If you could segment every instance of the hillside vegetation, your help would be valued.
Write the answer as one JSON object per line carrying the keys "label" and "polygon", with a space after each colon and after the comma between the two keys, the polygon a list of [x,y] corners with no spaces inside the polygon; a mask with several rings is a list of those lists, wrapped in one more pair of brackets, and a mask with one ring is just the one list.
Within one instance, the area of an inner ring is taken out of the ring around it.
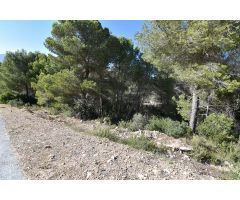
{"label": "hillside vegetation", "polygon": [[[47,55],[37,52],[28,52],[21,50],[14,52],[7,52],[3,61],[0,65],[0,101],[11,105],[26,106],[38,105],[49,109],[55,114],[61,113],[84,120],[99,119],[102,123],[113,124],[131,131],[144,130],[159,131],[176,138],[187,138],[192,146],[191,156],[201,162],[221,165],[227,162],[233,166],[233,178],[240,178],[240,146],[239,142],[240,124],[240,21],[146,21],[141,31],[135,35],[139,45],[135,48],[131,41],[126,38],[119,38],[111,34],[107,28],[103,28],[99,21],[85,21],[59,21],[53,24],[51,37],[45,39],[44,44],[52,54]],[[156,151],[155,145],[143,139],[138,141],[143,147],[146,142],[146,148],[151,150]],[[129,140],[127,144],[138,147],[139,143]],[[108,137],[109,133],[100,131],[100,136]],[[110,135],[113,140],[117,140],[115,135]]]}

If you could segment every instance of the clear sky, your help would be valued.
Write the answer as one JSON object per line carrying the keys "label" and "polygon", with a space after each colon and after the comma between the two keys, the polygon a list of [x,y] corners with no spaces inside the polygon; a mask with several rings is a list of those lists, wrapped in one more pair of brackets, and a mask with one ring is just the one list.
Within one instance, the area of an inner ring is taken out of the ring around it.
{"label": "clear sky", "polygon": [[[43,45],[44,41],[47,37],[51,35],[51,28],[53,21],[26,20],[26,21],[19,20],[9,21],[0,20],[0,54],[4,54],[7,51],[14,51],[20,49],[24,49],[28,51],[40,51],[45,53],[49,52],[47,50]],[[101,20],[102,26],[109,28],[110,32],[117,36],[123,36],[130,39],[134,42],[135,34],[140,31],[143,23],[144,22],[140,20],[136,21],[132,20]]]}

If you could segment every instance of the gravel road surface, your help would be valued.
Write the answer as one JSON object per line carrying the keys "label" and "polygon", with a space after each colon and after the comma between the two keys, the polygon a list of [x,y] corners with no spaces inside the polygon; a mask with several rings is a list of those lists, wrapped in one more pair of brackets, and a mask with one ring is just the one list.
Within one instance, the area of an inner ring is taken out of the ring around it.
{"label": "gravel road surface", "polygon": [[14,179],[15,180],[24,179],[24,178],[21,171],[17,161],[14,154],[13,150],[11,147],[10,141],[6,130],[4,121],[1,115],[0,116],[0,179],[3,180],[10,180]]}

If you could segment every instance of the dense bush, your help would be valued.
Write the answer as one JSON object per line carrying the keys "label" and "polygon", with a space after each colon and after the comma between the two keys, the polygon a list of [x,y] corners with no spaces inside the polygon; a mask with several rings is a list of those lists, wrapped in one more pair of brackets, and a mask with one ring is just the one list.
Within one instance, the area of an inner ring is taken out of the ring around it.
{"label": "dense bush", "polygon": [[0,96],[0,102],[3,103],[7,103],[11,100],[15,99],[16,97],[16,96],[9,92],[4,92],[6,93],[2,93]]}
{"label": "dense bush", "polygon": [[192,144],[193,150],[191,153],[192,156],[199,161],[203,163],[210,163],[219,164],[223,161],[219,158],[219,152],[222,150],[211,140],[205,138],[207,137],[199,136],[194,136],[192,140]]}
{"label": "dense bush", "polygon": [[233,120],[225,115],[223,114],[210,114],[210,115],[206,117],[204,121],[197,127],[197,132],[201,135],[205,135],[203,136],[209,137],[218,142],[221,143],[224,141],[231,141],[233,138],[231,134],[232,134],[233,128]]}
{"label": "dense bush", "polygon": [[238,144],[231,143],[231,144],[226,145],[226,149],[228,150],[227,154],[227,158],[231,161],[235,163],[240,163],[240,145]]}
{"label": "dense bush", "polygon": [[230,163],[235,165],[236,164],[240,162],[240,148],[239,144],[233,143],[226,143],[228,142],[219,143],[215,140],[208,138],[204,136],[194,136],[192,140],[192,144],[193,150],[191,154],[195,158],[199,161],[205,163],[209,163],[220,164],[224,162],[224,161],[228,161]]}
{"label": "dense bush", "polygon": [[9,100],[8,103],[9,104],[12,106],[17,106],[15,107],[22,106],[24,105],[24,102],[20,99],[12,99],[14,100]]}
{"label": "dense bush", "polygon": [[139,113],[135,113],[133,117],[129,124],[128,123],[124,125],[128,126],[129,129],[133,131],[142,130],[143,130],[148,121],[146,116],[143,115]]}
{"label": "dense bush", "polygon": [[182,137],[189,134],[190,133],[188,125],[184,122],[174,121],[169,118],[162,118],[152,117],[149,121],[147,125],[146,124],[146,129],[150,130],[154,130],[159,131],[171,136],[176,137]]}
{"label": "dense bush", "polygon": [[240,180],[240,164],[238,164],[232,171],[230,174],[231,175],[227,178],[230,179]]}

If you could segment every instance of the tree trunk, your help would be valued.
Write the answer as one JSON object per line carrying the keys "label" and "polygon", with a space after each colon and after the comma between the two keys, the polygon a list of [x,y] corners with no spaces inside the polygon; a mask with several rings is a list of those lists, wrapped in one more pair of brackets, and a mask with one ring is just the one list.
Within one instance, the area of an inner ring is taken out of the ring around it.
{"label": "tree trunk", "polygon": [[28,84],[25,85],[26,92],[26,96],[28,101],[29,101],[29,91]]}
{"label": "tree trunk", "polygon": [[101,95],[99,101],[100,99],[100,115],[102,118],[103,114],[103,107],[102,98]]}
{"label": "tree trunk", "polygon": [[194,133],[195,133],[197,121],[197,114],[199,106],[199,97],[198,99],[196,88],[193,88],[192,91],[192,105],[191,109],[190,122],[190,127],[193,132]]}

